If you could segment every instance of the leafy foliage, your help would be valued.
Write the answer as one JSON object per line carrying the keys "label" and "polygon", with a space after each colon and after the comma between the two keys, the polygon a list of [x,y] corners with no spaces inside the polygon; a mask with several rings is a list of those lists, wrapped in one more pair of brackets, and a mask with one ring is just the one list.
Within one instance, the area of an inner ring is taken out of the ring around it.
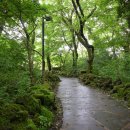
{"label": "leafy foliage", "polygon": [[[93,74],[98,77],[93,79],[97,83],[90,84],[93,86],[97,85],[98,86],[103,85],[105,89],[107,86],[114,91],[118,91],[114,96],[120,97],[129,95],[129,90],[125,92],[126,86],[124,85],[117,90],[117,87],[111,88],[114,80],[120,79],[124,84],[130,81],[130,39],[130,11],[129,13],[130,1],[118,0],[114,1],[104,0],[96,1],[98,0],[79,1],[78,14],[72,3],[77,1],[73,0],[71,1],[65,0],[46,0],[42,1],[30,0],[1,0],[0,3],[0,82],[0,100],[3,100],[5,106],[6,105],[9,113],[6,115],[4,110],[0,107],[0,112],[5,114],[0,118],[0,124],[4,130],[4,125],[6,127],[8,123],[11,128],[20,130],[29,129],[37,129],[40,125],[40,129],[46,129],[50,126],[54,116],[51,111],[55,108],[55,95],[52,91],[48,83],[52,85],[60,81],[56,73],[66,76],[76,76],[81,73],[86,73],[87,68],[89,67],[91,54],[93,54],[94,62],[92,60]],[[45,80],[44,89],[41,84],[42,52],[41,44],[44,39],[45,46],[44,45],[46,71],[49,64],[51,69],[45,72]],[[10,120],[14,119],[14,113],[18,113],[16,115],[18,120],[22,120],[23,118],[28,119],[21,122],[11,124]],[[42,18],[44,18],[44,26],[45,24],[44,32],[45,34],[42,40]],[[51,22],[45,20],[48,15],[52,17],[52,21]],[[88,40],[88,44],[84,44],[84,37]],[[88,79],[93,77],[90,73]],[[91,51],[95,53],[86,53]],[[100,77],[107,77],[108,79]],[[94,46],[92,51],[92,46]]]}

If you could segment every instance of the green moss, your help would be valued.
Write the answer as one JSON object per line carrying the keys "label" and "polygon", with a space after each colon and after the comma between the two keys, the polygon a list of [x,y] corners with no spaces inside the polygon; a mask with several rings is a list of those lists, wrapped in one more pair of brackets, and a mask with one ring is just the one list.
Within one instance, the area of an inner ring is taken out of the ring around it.
{"label": "green moss", "polygon": [[118,97],[120,98],[124,98],[125,92],[125,88],[119,88],[118,91]]}
{"label": "green moss", "polygon": [[38,130],[38,129],[32,119],[28,119],[27,122],[28,124],[26,128],[28,130]]}
{"label": "green moss", "polygon": [[126,90],[127,89],[129,88],[130,90],[130,83],[126,83],[125,86]]}
{"label": "green moss", "polygon": [[[25,123],[28,118],[28,112],[22,108],[24,107],[18,104],[14,104],[10,103],[12,104],[6,104],[6,105],[1,107],[0,112],[0,116],[1,114],[0,119],[0,128],[3,130],[11,129],[14,130],[24,130],[25,125],[26,127]],[[18,129],[17,127],[18,125]]]}
{"label": "green moss", "polygon": [[128,107],[130,107],[130,98],[128,101]]}
{"label": "green moss", "polygon": [[45,95],[46,94],[34,94],[34,97],[40,100],[42,105],[48,106],[52,106],[52,108],[55,104],[55,96],[53,92],[51,92]]}
{"label": "green moss", "polygon": [[44,105],[45,103],[45,98],[44,94],[35,94],[33,95],[37,100],[38,98],[41,102],[41,105]]}
{"label": "green moss", "polygon": [[[47,84],[42,85],[38,85],[33,87],[30,89],[30,93],[25,95],[19,96],[16,99],[13,103],[6,104],[6,106],[2,101],[0,108],[0,129],[5,130],[44,130],[48,130],[51,125],[53,121],[54,117],[53,113],[50,110],[50,108],[54,108],[55,102],[55,94],[51,91],[52,89],[49,84],[45,83]],[[47,106],[45,107],[42,106]],[[46,108],[47,107],[48,107],[48,109]]]}
{"label": "green moss", "polygon": [[111,90],[112,96],[113,96],[117,98],[123,99],[125,94],[125,88],[123,84],[115,86],[114,85],[112,92]]}
{"label": "green moss", "polygon": [[130,100],[130,88],[126,89],[125,90],[125,95],[124,99],[127,101]]}
{"label": "green moss", "polygon": [[96,83],[92,82],[90,84],[91,87],[96,87],[97,86]]}
{"label": "green moss", "polygon": [[34,90],[38,90],[36,89],[41,90],[46,90],[47,91],[52,89],[50,85],[48,83],[44,83],[44,85],[42,85],[40,84],[33,87],[32,86],[32,91]]}
{"label": "green moss", "polygon": [[[35,98],[40,100],[42,105],[48,106],[52,106],[52,108],[55,104],[55,95],[53,91],[52,93],[50,89],[49,91],[46,86],[44,89],[44,86],[35,86],[32,91],[32,93]],[[47,83],[46,85],[48,86]]]}
{"label": "green moss", "polygon": [[87,79],[91,80],[92,81],[97,77],[95,75],[90,73],[91,74],[87,74]]}
{"label": "green moss", "polygon": [[32,120],[33,119],[27,119],[27,120],[23,122],[19,122],[11,124],[11,129],[14,130],[38,130],[38,129]]}
{"label": "green moss", "polygon": [[4,106],[2,110],[1,109],[1,114],[2,116],[7,118],[7,119],[11,121],[9,122],[13,122],[17,121],[15,122],[21,121],[25,121],[28,117],[28,113],[25,109],[24,111],[23,108],[21,105],[17,104],[7,104],[6,106],[5,104],[5,108]]}
{"label": "green moss", "polygon": [[38,113],[36,114],[35,115],[33,120],[37,126],[38,127],[40,128],[38,129],[44,130],[48,130],[48,129],[51,125],[53,121],[54,117],[53,113],[51,111],[44,107],[42,107],[41,112],[39,115]]}
{"label": "green moss", "polygon": [[34,93],[38,94],[37,93],[45,94],[49,94],[50,92],[51,91],[42,87],[38,87],[40,88],[34,88],[36,89],[32,90],[32,94],[36,94]]}
{"label": "green moss", "polygon": [[121,84],[121,85],[114,86],[111,93],[119,93],[117,92],[121,89],[119,88],[124,88],[124,85]]}
{"label": "green moss", "polygon": [[112,94],[112,97],[117,98],[118,98],[118,94],[117,93],[113,93],[115,94]]}
{"label": "green moss", "polygon": [[9,119],[5,117],[1,116],[0,117],[0,129],[3,130],[7,130],[11,128]]}
{"label": "green moss", "polygon": [[11,130],[28,130],[26,129],[27,123],[26,121],[24,122],[12,123],[11,126]]}
{"label": "green moss", "polygon": [[60,81],[60,78],[55,74],[51,72],[45,72],[46,74],[45,73],[46,78],[45,76],[46,81],[55,83]]}
{"label": "green moss", "polygon": [[39,100],[35,99],[33,96],[29,96],[25,95],[25,96],[18,97],[16,100],[16,103],[24,106],[25,108],[29,113],[29,114],[33,115],[38,112],[40,113],[41,109],[41,105]]}

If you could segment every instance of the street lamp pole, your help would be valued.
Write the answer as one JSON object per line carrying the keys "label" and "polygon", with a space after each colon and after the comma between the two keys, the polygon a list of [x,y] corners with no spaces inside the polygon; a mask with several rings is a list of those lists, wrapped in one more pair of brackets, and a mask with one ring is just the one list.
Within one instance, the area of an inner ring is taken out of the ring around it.
{"label": "street lamp pole", "polygon": [[46,17],[42,17],[42,82],[44,85],[45,73],[45,52],[44,48],[45,42],[44,36],[45,34],[44,29],[45,31],[45,19],[46,21],[50,21],[53,19],[49,16],[44,16]]}

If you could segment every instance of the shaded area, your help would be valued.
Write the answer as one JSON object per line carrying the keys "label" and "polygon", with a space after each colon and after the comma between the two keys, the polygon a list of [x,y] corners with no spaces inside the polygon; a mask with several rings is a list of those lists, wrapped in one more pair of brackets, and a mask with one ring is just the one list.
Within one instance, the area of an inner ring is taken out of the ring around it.
{"label": "shaded area", "polygon": [[61,78],[62,82],[61,81],[60,86],[58,92],[58,98],[59,96],[62,102],[64,115],[63,113],[63,125],[61,129],[62,130],[130,130],[130,110],[124,107],[118,102],[110,98],[108,95],[104,94],[98,90],[82,85],[76,78]]}

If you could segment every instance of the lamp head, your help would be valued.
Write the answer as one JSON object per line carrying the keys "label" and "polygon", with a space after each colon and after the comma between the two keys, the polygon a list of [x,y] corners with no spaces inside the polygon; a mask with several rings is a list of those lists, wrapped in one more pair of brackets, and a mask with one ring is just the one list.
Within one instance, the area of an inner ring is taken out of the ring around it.
{"label": "lamp head", "polygon": [[45,16],[45,20],[48,21],[52,21],[52,17],[50,16]]}

